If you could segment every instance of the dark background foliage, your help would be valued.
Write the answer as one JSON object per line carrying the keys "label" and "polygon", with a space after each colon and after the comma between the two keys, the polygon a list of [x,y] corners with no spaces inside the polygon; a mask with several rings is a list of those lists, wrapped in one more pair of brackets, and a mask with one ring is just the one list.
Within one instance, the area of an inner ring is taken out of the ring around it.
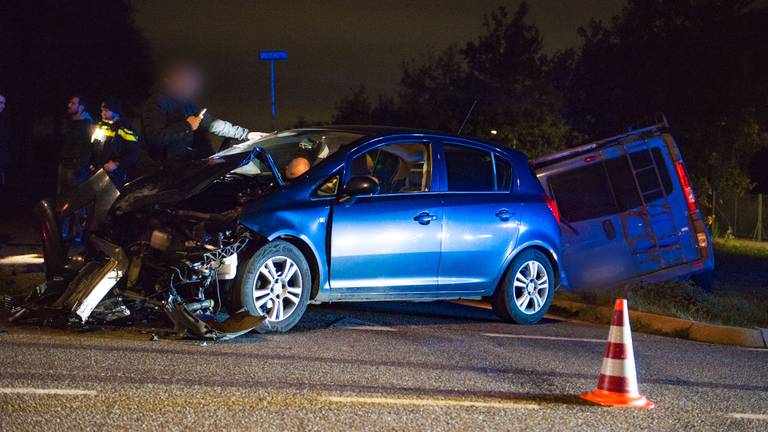
{"label": "dark background foliage", "polygon": [[[607,22],[591,21],[579,30],[581,42],[574,48],[554,52],[544,49],[541,31],[531,22],[528,3],[488,11],[480,35],[417,59],[403,59],[398,89],[387,94],[371,93],[365,88],[376,87],[353,69],[338,67],[352,85],[348,94],[337,100],[331,122],[399,125],[455,132],[467,120],[463,133],[520,149],[534,157],[556,149],[619,133],[651,113],[665,112],[705,204],[712,192],[741,193],[760,190],[768,193],[766,122],[768,118],[768,56],[764,47],[768,36],[768,11],[764,3],[747,0],[628,0],[620,14]],[[131,2],[73,0],[65,2],[30,0],[22,2],[3,2],[0,6],[0,89],[9,97],[9,113],[13,120],[15,181],[28,187],[52,185],[56,169],[56,141],[67,97],[78,91],[91,100],[90,112],[97,114],[99,98],[115,94],[135,111],[151,89],[154,66],[151,48],[133,21]],[[300,118],[298,125],[311,125],[319,122]]]}

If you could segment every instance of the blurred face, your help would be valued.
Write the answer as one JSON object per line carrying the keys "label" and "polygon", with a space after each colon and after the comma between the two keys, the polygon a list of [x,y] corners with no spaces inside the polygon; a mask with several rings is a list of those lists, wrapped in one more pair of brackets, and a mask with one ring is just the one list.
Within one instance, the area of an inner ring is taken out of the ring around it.
{"label": "blurred face", "polygon": [[193,66],[179,66],[170,71],[169,75],[165,79],[166,88],[171,95],[177,98],[190,100],[196,98],[202,90],[203,82],[202,72],[197,68]]}
{"label": "blurred face", "polygon": [[0,95],[0,113],[1,113],[5,110],[6,104],[6,99],[4,95]]}
{"label": "blurred face", "polygon": [[102,120],[107,121],[115,121],[119,119],[119,115],[116,113],[112,111],[103,103],[101,105],[101,116]]}
{"label": "blurred face", "polygon": [[80,104],[80,99],[77,97],[71,97],[67,105],[67,110],[68,114],[72,115],[76,115],[79,114],[84,111],[84,106]]}

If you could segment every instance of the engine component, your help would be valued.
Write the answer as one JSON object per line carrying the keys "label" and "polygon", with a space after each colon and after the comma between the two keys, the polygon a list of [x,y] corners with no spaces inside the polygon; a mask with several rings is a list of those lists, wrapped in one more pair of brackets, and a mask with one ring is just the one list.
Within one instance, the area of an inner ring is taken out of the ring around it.
{"label": "engine component", "polygon": [[167,230],[157,229],[152,231],[150,239],[150,246],[155,249],[162,251],[166,251],[170,248],[172,240],[172,236]]}
{"label": "engine component", "polygon": [[218,265],[216,268],[216,277],[220,280],[231,280],[235,278],[237,271],[238,261],[237,254],[233,254],[225,258],[220,262],[214,262],[214,266]]}

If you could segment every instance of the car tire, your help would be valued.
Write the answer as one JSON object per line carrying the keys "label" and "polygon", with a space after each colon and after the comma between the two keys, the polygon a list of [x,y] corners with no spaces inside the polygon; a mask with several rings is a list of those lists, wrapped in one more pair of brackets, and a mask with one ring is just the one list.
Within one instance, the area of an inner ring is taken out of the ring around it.
{"label": "car tire", "polygon": [[307,261],[298,248],[286,241],[278,240],[267,243],[257,250],[244,264],[235,282],[233,300],[236,310],[246,309],[252,316],[268,316],[254,331],[261,333],[280,333],[287,332],[299,322],[307,308],[312,285],[311,274]]}
{"label": "car tire", "polygon": [[504,321],[527,325],[539,322],[548,310],[554,297],[555,285],[555,278],[550,261],[541,251],[530,249],[522,252],[514,258],[508,268],[503,280],[494,293],[491,299],[491,303],[497,316]]}

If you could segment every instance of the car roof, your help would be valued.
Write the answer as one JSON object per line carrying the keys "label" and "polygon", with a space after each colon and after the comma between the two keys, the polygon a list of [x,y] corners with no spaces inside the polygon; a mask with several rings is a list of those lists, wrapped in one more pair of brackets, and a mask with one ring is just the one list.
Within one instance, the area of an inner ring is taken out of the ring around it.
{"label": "car roof", "polygon": [[319,131],[332,131],[356,133],[363,135],[369,138],[381,137],[393,135],[409,134],[420,135],[426,135],[470,141],[479,143],[493,147],[503,152],[525,155],[519,151],[505,146],[499,143],[489,142],[478,138],[425,129],[402,127],[371,125],[329,125],[322,126],[298,128],[294,130]]}

